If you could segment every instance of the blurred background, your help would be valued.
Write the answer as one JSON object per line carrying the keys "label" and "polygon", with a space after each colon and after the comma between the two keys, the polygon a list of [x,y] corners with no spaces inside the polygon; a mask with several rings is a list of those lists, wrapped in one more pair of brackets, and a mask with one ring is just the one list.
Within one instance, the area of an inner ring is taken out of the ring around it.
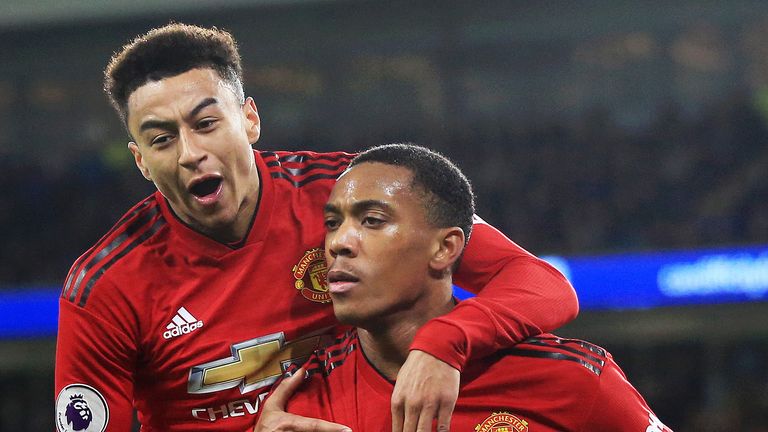
{"label": "blurred background", "polygon": [[581,299],[580,318],[557,333],[588,339],[608,348],[662,420],[677,431],[768,431],[768,115],[768,2],[743,0],[717,1],[659,0],[509,1],[415,0],[405,1],[279,0],[53,1],[0,0],[0,286],[0,431],[50,431],[53,427],[53,369],[55,346],[56,296],[71,263],[103,234],[130,206],[153,191],[135,169],[126,145],[128,137],[101,91],[102,71],[112,53],[139,33],[172,20],[230,29],[239,43],[244,62],[246,93],[254,97],[262,119],[261,149],[354,150],[385,142],[414,141],[446,153],[464,169],[477,189],[479,214],[525,248],[557,265],[571,279]]}

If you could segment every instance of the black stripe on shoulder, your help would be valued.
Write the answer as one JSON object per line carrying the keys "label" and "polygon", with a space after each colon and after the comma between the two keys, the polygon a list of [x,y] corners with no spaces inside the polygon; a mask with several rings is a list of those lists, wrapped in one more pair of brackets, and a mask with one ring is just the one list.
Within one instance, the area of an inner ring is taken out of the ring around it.
{"label": "black stripe on shoulder", "polygon": [[563,360],[575,362],[579,364],[598,376],[600,376],[602,372],[602,367],[599,367],[589,362],[582,358],[558,352],[538,350],[519,348],[511,348],[503,351],[504,354],[508,355],[524,357],[539,358],[558,360]]}
{"label": "black stripe on shoulder", "polygon": [[261,155],[270,172],[271,177],[287,180],[295,187],[300,187],[319,179],[335,179],[349,164],[355,155],[342,153],[330,154],[321,153],[317,154],[312,154],[304,152],[294,153],[279,153],[262,150]]}
{"label": "black stripe on shoulder", "polygon": [[328,157],[324,159],[320,158],[314,159],[307,159],[302,155],[296,158],[292,157],[298,155],[290,155],[290,158],[287,157],[273,160],[265,160],[267,167],[271,168],[271,171],[277,172],[281,171],[286,174],[296,177],[300,177],[318,171],[332,171],[339,172],[345,170],[352,159],[344,158]]}
{"label": "black stripe on shoulder", "polygon": [[[529,338],[521,343],[521,345],[530,345],[553,348],[559,351],[565,351],[582,357],[597,364],[601,367],[605,364],[605,358],[606,352],[601,348],[587,342],[578,340],[567,340],[556,338]],[[596,356],[591,355],[583,350],[585,350],[598,355]],[[577,346],[582,348],[581,350],[568,344]]]}
{"label": "black stripe on shoulder", "polygon": [[335,369],[343,364],[351,353],[357,349],[358,343],[355,330],[351,329],[340,336],[323,348],[318,348],[315,352],[312,361],[307,365],[306,377],[319,373],[328,376]]}
{"label": "black stripe on shoulder", "polygon": [[279,157],[280,162],[297,163],[302,163],[306,161],[326,160],[327,161],[346,161],[347,163],[356,155],[344,154],[329,155],[327,154],[319,154],[314,156],[307,154],[290,154]]}
{"label": "black stripe on shoulder", "polygon": [[[96,244],[91,250],[84,254],[74,263],[64,284],[62,291],[61,297],[66,297],[68,292],[72,287],[74,278],[76,274],[80,274],[84,275],[84,272],[78,272],[82,265],[90,260],[95,255],[99,255],[103,249],[104,243],[116,232],[122,229],[140,213],[149,207],[152,203],[156,203],[154,196],[150,196],[138,205],[131,211],[124,215]],[[131,225],[127,226],[130,230]]]}
{"label": "black stripe on shoulder", "polygon": [[596,345],[586,341],[578,339],[563,338],[556,336],[540,336],[536,337],[532,337],[523,341],[523,343],[540,344],[545,344],[549,346],[576,346],[596,354],[602,357],[606,357],[607,353],[606,350]]}
{"label": "black stripe on shoulder", "polygon": [[284,172],[288,174],[296,177],[305,175],[313,171],[323,170],[328,171],[340,171],[346,169],[347,163],[333,165],[317,163],[307,165],[301,168],[292,168],[281,166],[280,169]]}
{"label": "black stripe on shoulder", "polygon": [[324,179],[336,179],[339,175],[338,173],[328,174],[315,174],[307,177],[301,180],[296,180],[291,176],[283,172],[272,172],[271,175],[272,178],[283,179],[291,183],[294,187],[299,188],[304,186],[314,181]]}
{"label": "black stripe on shoulder", "polygon": [[[143,207],[136,217],[126,220],[119,229],[113,230],[113,234],[120,233],[115,236],[105,237],[81,263],[78,269],[72,271],[62,292],[62,298],[74,303],[80,294],[79,306],[85,306],[92,287],[108,268],[112,266],[117,260],[125,255],[160,229],[166,223],[164,218],[159,213],[159,206],[155,205],[149,208]],[[104,263],[107,257],[120,247],[124,249]],[[88,273],[101,264],[99,269],[88,277]]]}
{"label": "black stripe on shoulder", "polygon": [[109,268],[121,258],[159,231],[167,223],[162,216],[157,219],[151,227],[119,253],[114,256],[97,271],[93,275],[85,286],[78,305],[82,307],[85,306],[93,286],[96,282],[106,271]]}
{"label": "black stripe on shoulder", "polygon": [[[64,293],[69,292],[68,300],[73,302],[77,296],[83,281],[87,273],[116,249],[122,245],[139,231],[147,225],[154,216],[158,213],[159,209],[155,206],[150,208],[139,215],[128,223],[121,224],[122,233],[111,239],[109,243],[105,244],[106,238],[95,248],[92,251],[77,271],[72,272],[64,289]],[[112,230],[113,234],[120,230]],[[76,278],[72,277],[77,274]]]}

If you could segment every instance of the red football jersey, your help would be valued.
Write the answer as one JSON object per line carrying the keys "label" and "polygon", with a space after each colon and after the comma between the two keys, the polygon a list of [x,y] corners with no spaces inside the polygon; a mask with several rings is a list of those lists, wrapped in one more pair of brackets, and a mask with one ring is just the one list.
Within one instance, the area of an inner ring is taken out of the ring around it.
{"label": "red football jersey", "polygon": [[[610,354],[602,348],[585,341],[561,338],[550,334],[542,334],[488,357],[473,360],[462,375],[459,396],[451,419],[451,430],[486,432],[564,432],[568,431],[601,432],[663,432],[671,430],[660,422],[641,396],[631,385]],[[287,411],[299,415],[332,421],[351,427],[353,431],[388,431],[391,427],[390,400],[394,384],[383,376],[369,363],[360,347],[356,329],[347,329],[338,334],[335,340],[317,349],[306,365],[305,381],[288,402]]]}
{"label": "red football jersey", "polygon": [[[134,407],[144,431],[244,430],[253,424],[263,398],[289,362],[308,357],[319,339],[315,336],[335,323],[325,280],[323,207],[334,183],[353,155],[345,153],[283,152],[255,151],[261,184],[259,202],[249,233],[240,244],[222,244],[193,230],[176,217],[159,191],[132,208],[100,241],[73,264],[61,294],[56,368],[57,426],[60,430],[79,429],[129,431]],[[456,280],[465,288],[481,294],[439,321],[428,323],[413,345],[461,369],[469,356],[476,356],[568,322],[576,314],[577,304],[571,286],[555,269],[523,250],[493,228],[477,223]]]}

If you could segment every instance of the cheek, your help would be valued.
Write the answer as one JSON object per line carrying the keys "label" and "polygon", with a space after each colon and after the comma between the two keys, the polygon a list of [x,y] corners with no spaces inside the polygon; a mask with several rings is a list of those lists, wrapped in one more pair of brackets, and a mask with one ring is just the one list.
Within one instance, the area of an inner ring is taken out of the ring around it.
{"label": "cheek", "polygon": [[175,166],[170,166],[164,165],[156,165],[150,168],[152,179],[156,186],[166,197],[171,198],[180,194],[180,191],[184,189]]}
{"label": "cheek", "polygon": [[221,153],[221,157],[226,161],[232,162],[236,166],[238,171],[244,172],[249,170],[254,163],[253,149],[251,147],[248,143],[242,140],[242,137],[229,135],[228,139],[229,145],[225,152]]}
{"label": "cheek", "polygon": [[391,286],[396,286],[401,283],[396,281],[406,280],[413,275],[420,266],[421,259],[412,248],[395,248],[384,246],[373,262],[378,267],[378,272],[381,278],[388,281],[387,284]]}
{"label": "cheek", "polygon": [[162,184],[165,188],[171,187],[176,184],[176,172],[171,168],[164,166],[158,166],[151,171],[156,183]]}

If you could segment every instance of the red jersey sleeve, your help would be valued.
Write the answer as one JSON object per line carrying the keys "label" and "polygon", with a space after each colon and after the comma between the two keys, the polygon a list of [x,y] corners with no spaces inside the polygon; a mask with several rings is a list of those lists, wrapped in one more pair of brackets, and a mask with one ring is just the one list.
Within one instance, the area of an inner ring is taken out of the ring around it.
{"label": "red jersey sleeve", "polygon": [[499,231],[476,216],[471,237],[463,256],[459,270],[455,275],[454,282],[461,287],[477,294],[477,297],[462,301],[448,314],[430,321],[419,330],[410,348],[427,352],[460,370],[466,365],[469,358],[481,358],[502,348],[509,347],[531,336],[554,330],[575,318],[578,312],[578,301],[574,289],[563,275],[552,266],[523,249]]}
{"label": "red jersey sleeve", "polygon": [[[55,369],[55,389],[57,396],[56,406],[58,430],[68,430],[82,420],[89,425],[109,425],[108,431],[131,431],[133,418],[132,398],[133,392],[133,360],[128,353],[134,352],[133,347],[127,346],[132,339],[106,320],[64,299],[60,299],[60,310]],[[83,419],[78,420],[76,411],[78,402]],[[71,427],[65,427],[69,422]]]}
{"label": "red jersey sleeve", "polygon": [[671,432],[671,430],[659,420],[636,389],[629,383],[623,372],[614,362],[609,360],[601,373],[599,385],[594,403],[584,424],[580,430],[594,432]]}

